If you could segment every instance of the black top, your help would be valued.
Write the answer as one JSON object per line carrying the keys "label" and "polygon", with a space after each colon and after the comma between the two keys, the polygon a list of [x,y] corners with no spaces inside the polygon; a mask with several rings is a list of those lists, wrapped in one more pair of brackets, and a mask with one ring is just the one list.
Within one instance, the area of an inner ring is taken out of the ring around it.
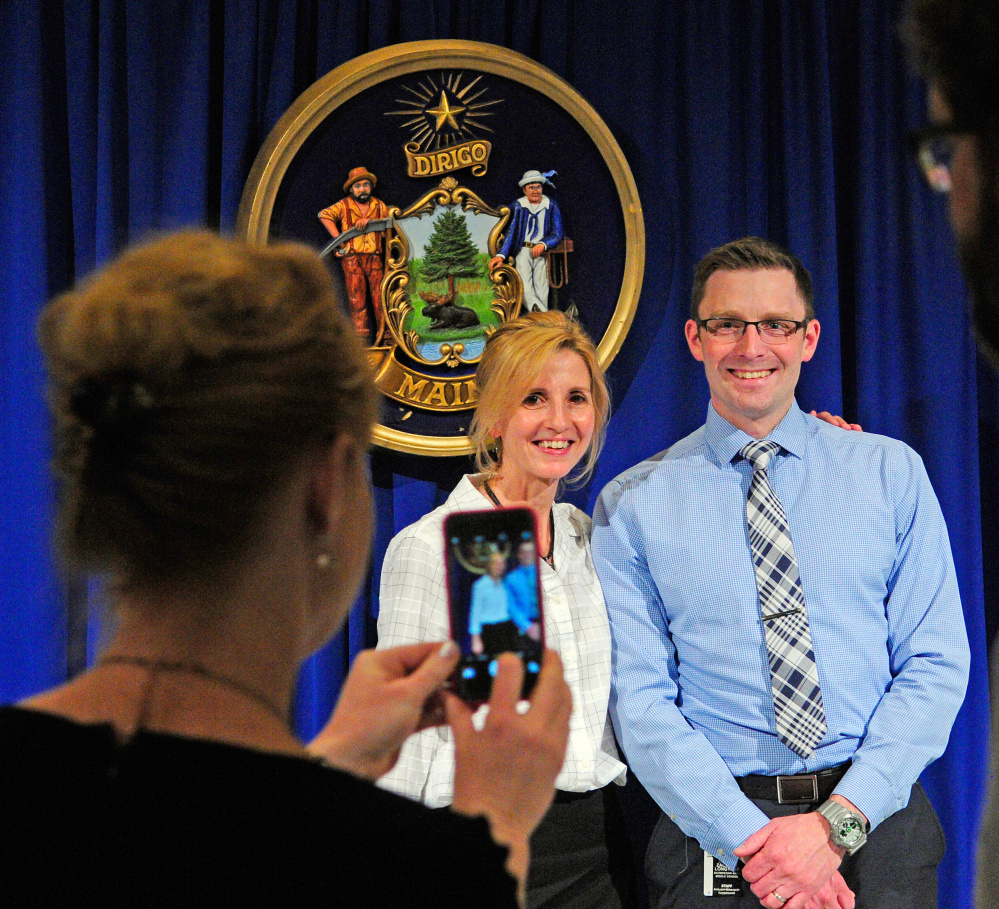
{"label": "black top", "polygon": [[492,842],[486,821],[428,809],[351,776],[307,760],[181,736],[140,731],[126,743],[120,743],[110,725],[86,725],[39,712],[0,707],[0,904],[13,905],[137,907],[230,906],[412,907],[516,907],[515,882],[504,870],[506,850]]}

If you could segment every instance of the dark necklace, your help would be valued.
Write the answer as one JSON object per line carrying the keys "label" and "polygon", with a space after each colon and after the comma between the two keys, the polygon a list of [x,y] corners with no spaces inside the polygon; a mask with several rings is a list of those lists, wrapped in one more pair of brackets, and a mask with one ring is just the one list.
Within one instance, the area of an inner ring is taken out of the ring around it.
{"label": "dark necklace", "polygon": [[[553,560],[555,531],[554,517],[552,508],[549,512],[550,538],[550,544],[547,554],[542,557],[550,566],[554,568],[554,564]],[[490,499],[497,508],[505,507],[501,503],[489,484],[488,478],[483,481],[483,488]]]}
{"label": "dark necklace", "polygon": [[288,720],[286,712],[279,709],[271,700],[251,686],[229,676],[214,671],[198,663],[186,661],[176,661],[117,654],[107,654],[98,659],[96,665],[129,665],[147,669],[154,673],[161,672],[192,675],[200,677],[232,690],[263,707],[286,727]]}

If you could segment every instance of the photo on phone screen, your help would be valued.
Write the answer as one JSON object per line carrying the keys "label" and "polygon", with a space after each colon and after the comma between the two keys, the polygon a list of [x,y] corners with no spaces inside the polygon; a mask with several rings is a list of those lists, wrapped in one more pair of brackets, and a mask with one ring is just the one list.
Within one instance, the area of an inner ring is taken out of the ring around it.
{"label": "photo on phone screen", "polygon": [[528,509],[512,508],[451,514],[445,521],[444,530],[449,609],[452,639],[458,644],[462,655],[454,677],[454,690],[466,701],[479,704],[489,699],[497,656],[508,651],[520,656],[525,666],[523,697],[528,697],[537,679],[544,645],[537,545],[534,514]]}

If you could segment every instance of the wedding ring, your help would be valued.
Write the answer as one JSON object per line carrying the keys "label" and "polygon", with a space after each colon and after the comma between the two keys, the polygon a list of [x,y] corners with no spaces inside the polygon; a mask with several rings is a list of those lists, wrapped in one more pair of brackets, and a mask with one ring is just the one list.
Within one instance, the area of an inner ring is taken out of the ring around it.
{"label": "wedding ring", "polygon": [[775,889],[771,894],[782,904],[787,902],[789,898],[785,898],[781,897],[779,893]]}

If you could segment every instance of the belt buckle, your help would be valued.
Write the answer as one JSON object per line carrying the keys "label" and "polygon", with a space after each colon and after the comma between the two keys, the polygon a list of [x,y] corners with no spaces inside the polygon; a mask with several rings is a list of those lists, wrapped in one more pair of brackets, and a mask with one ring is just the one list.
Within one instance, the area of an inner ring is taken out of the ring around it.
{"label": "belt buckle", "polygon": [[818,782],[816,774],[799,774],[793,775],[777,776],[777,800],[779,804],[808,804],[818,802]]}

